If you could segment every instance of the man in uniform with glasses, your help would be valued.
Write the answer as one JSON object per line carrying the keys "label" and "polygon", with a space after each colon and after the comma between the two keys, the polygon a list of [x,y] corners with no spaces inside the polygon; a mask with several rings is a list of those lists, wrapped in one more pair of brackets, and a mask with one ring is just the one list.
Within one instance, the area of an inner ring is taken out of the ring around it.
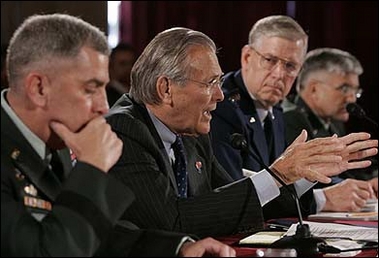
{"label": "man in uniform with glasses", "polygon": [[[214,153],[220,163],[236,181],[246,176],[242,171],[258,171],[264,168],[262,163],[267,166],[283,153],[287,146],[285,140],[283,114],[280,103],[288,94],[300,70],[307,51],[308,37],[300,25],[290,17],[281,15],[266,17],[256,22],[249,33],[248,44],[242,47],[241,54],[241,70],[226,73],[223,91],[225,98],[212,113],[213,117],[211,124],[211,136]],[[281,195],[263,207],[264,216],[266,220],[271,218],[291,216],[296,216],[297,210],[291,194],[287,189],[281,189]],[[299,193],[303,193],[300,199],[303,214],[307,215],[315,211],[315,206],[311,187],[314,185],[308,182],[304,185],[296,183],[290,186],[296,188]],[[236,133],[243,136],[249,146],[249,150],[233,147],[231,136]]]}
{"label": "man in uniform with glasses", "polygon": [[[346,134],[344,124],[349,120],[349,114],[346,109],[347,104],[356,102],[362,95],[362,89],[360,88],[359,77],[364,71],[358,59],[350,53],[334,48],[320,48],[310,51],[307,55],[297,81],[296,87],[297,95],[294,100],[294,106],[288,106],[284,111],[284,119],[286,127],[286,138],[288,142],[293,141],[300,132],[305,128],[308,132],[308,139],[330,136],[334,134],[341,136]],[[370,184],[377,194],[378,183],[377,178],[377,166],[369,168],[345,172],[339,177],[333,177],[333,183],[342,182],[322,189],[325,196],[325,203],[324,210],[359,210],[366,202],[367,198],[372,197],[368,191]],[[345,177],[355,177],[355,179],[348,179],[341,182]],[[362,179],[370,181],[355,180],[357,179]],[[314,191],[321,191],[320,188]]]}

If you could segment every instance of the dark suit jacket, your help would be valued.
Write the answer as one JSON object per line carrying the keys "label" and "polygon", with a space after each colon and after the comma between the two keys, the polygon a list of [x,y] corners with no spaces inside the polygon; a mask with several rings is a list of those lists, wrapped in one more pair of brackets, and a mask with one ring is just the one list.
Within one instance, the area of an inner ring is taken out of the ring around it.
{"label": "dark suit jacket", "polygon": [[263,223],[260,203],[251,180],[243,180],[225,186],[233,181],[216,160],[213,154],[208,135],[204,135],[197,138],[184,136],[183,141],[187,158],[187,166],[189,187],[188,198],[181,199],[177,197],[177,188],[173,171],[162,141],[151,120],[145,107],[137,104],[124,95],[124,100],[118,103],[118,108],[123,107],[120,114],[115,114],[108,119],[114,130],[123,141],[123,153],[117,164],[111,169],[110,174],[115,176],[132,189],[137,199],[124,214],[124,218],[131,221],[141,228],[150,228],[170,230],[196,234],[200,237],[226,235],[247,230],[253,231],[262,229]]}
{"label": "dark suit jacket", "polygon": [[119,82],[111,81],[107,84],[106,89],[106,91],[108,103],[111,108],[116,102],[123,94],[121,91],[116,88],[118,86],[112,86],[116,83],[118,83]]}
{"label": "dark suit jacket", "polygon": [[[235,180],[242,178],[242,168],[259,171],[264,168],[261,164],[270,165],[268,150],[266,142],[264,130],[261,125],[260,120],[254,102],[251,98],[243,82],[241,71],[227,73],[225,77],[225,81],[223,85],[224,99],[221,103],[219,103],[216,110],[212,112],[211,129],[211,136],[213,148],[215,155],[221,164]],[[288,189],[281,188],[281,195],[269,203],[265,205],[263,210],[265,219],[292,216],[297,216],[297,211],[294,200]],[[273,114],[275,118],[273,124],[275,151],[275,157],[279,157],[284,151],[286,146],[282,108],[278,105],[273,107]],[[251,151],[239,150],[231,145],[230,136],[235,133],[243,134]],[[302,207],[302,211],[305,215],[314,212],[315,207],[313,201],[312,191],[308,191],[301,199]],[[261,161],[257,161],[257,156]]]}
{"label": "dark suit jacket", "polygon": [[[140,230],[132,230],[119,226],[115,227],[116,222],[133,200],[134,195],[128,188],[91,165],[80,162],[72,169],[71,160],[68,150],[61,151],[60,157],[64,165],[66,177],[63,185],[47,166],[27,141],[2,108],[1,115],[1,256],[91,256],[95,254],[123,256],[150,255],[161,256],[174,256],[177,246],[184,235],[153,232],[147,232]],[[167,235],[163,239],[162,234]]]}

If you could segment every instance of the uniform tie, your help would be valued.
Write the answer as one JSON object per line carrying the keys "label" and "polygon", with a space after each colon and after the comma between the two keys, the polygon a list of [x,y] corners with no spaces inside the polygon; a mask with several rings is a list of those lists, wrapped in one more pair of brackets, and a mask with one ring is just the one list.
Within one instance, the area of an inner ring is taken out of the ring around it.
{"label": "uniform tie", "polygon": [[175,157],[175,162],[173,167],[176,179],[179,195],[179,197],[186,198],[187,196],[187,174],[186,165],[187,165],[185,153],[183,144],[181,136],[177,135],[176,140],[172,145],[172,149],[173,149]]}
{"label": "uniform tie", "polygon": [[275,159],[275,151],[274,136],[272,120],[271,114],[269,111],[264,120],[264,129],[267,145],[269,157],[269,162],[272,163]]}
{"label": "uniform tie", "polygon": [[64,172],[63,165],[61,161],[57,151],[56,150],[52,150],[52,157],[50,163],[50,165],[51,169],[54,173],[59,179],[61,181],[65,180],[64,179]]}

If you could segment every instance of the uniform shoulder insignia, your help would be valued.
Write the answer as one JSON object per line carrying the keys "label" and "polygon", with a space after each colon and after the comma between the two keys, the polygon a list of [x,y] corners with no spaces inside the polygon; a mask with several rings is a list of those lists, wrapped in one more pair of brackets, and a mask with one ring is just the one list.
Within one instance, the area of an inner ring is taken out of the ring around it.
{"label": "uniform shoulder insignia", "polygon": [[241,97],[239,92],[235,92],[231,94],[228,98],[228,99],[231,103],[236,104],[240,101]]}
{"label": "uniform shoulder insignia", "polygon": [[11,154],[11,158],[14,160],[15,160],[19,157],[20,153],[20,150],[16,149],[14,149]]}
{"label": "uniform shoulder insignia", "polygon": [[31,184],[24,187],[25,194],[26,193],[32,196],[37,196],[38,193],[36,188]]}

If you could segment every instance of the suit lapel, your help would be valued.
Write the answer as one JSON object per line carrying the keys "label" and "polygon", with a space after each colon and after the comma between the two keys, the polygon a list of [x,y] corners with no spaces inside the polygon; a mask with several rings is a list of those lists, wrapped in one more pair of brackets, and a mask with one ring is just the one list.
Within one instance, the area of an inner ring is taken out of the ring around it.
{"label": "suit lapel", "polygon": [[154,139],[154,142],[158,143],[158,147],[163,158],[165,168],[160,171],[166,172],[164,171],[167,171],[167,176],[169,177],[171,185],[175,190],[176,193],[178,193],[178,190],[174,171],[172,166],[170,157],[168,156],[165,148],[161,138],[158,133],[150,116],[147,111],[146,107],[139,105],[136,104],[134,105],[138,111],[142,116],[143,119],[148,127],[149,130]]}
{"label": "suit lapel", "polygon": [[34,185],[37,188],[42,192],[49,198],[54,201],[57,196],[61,189],[61,183],[54,174],[47,166],[48,165],[43,164],[42,159],[40,162],[33,160],[29,159],[27,156],[22,153],[20,153],[19,157],[13,160],[15,167],[17,167],[20,172],[29,178],[29,179]]}
{"label": "suit lapel", "polygon": [[[136,119],[141,120],[145,124],[146,124],[152,138],[154,138],[153,144],[154,144],[153,148],[158,148],[160,155],[159,159],[162,161],[157,163],[160,167],[160,171],[168,176],[171,185],[175,190],[177,194],[178,192],[174,173],[169,156],[167,154],[163,143],[151,119],[145,106],[139,104],[135,102],[130,98],[129,98],[128,94],[124,94],[120,100],[118,101],[117,105],[113,106],[112,110],[118,109],[121,114],[124,111],[132,114]],[[113,129],[115,129],[122,133],[127,125],[119,123],[115,123]],[[151,141],[144,139],[144,141]],[[145,134],[144,137],[148,137]],[[139,132],[133,132],[136,133],[141,133]],[[123,119],[119,121],[124,121]]]}
{"label": "suit lapel", "polygon": [[273,107],[273,113],[275,118],[273,121],[274,138],[275,150],[275,157],[279,157],[284,151],[286,147],[286,143],[285,136],[284,126],[283,111],[279,104]]}
{"label": "suit lapel", "polygon": [[34,185],[38,189],[51,199],[54,200],[56,196],[59,192],[61,187],[60,183],[40,157],[30,145],[25,137],[21,133],[2,108],[1,118],[2,136],[2,146],[8,154],[17,170],[27,177]]}
{"label": "suit lapel", "polygon": [[248,129],[248,137],[249,135],[248,143],[255,146],[257,148],[251,147],[254,152],[259,152],[255,154],[260,155],[260,158],[266,163],[264,164],[269,164],[269,159],[268,150],[265,138],[265,134],[263,129],[253,100],[249,96],[245,87],[239,84],[241,91],[244,91],[244,94],[241,94],[240,106],[240,110],[241,110],[243,114],[242,121],[244,121],[245,125]]}

